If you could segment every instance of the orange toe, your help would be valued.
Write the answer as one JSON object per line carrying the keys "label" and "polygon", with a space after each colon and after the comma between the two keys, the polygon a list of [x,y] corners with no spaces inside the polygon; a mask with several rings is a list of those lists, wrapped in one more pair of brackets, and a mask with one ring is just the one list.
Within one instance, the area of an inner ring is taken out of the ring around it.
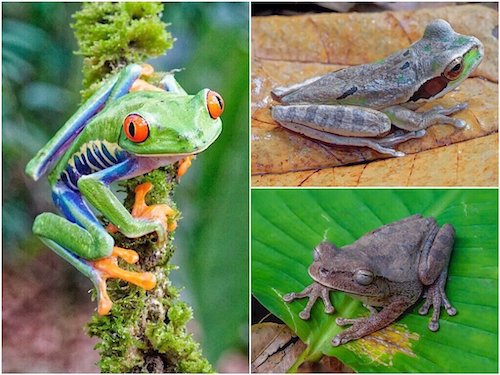
{"label": "orange toe", "polygon": [[136,79],[129,90],[129,92],[146,91],[161,91],[163,92],[164,90],[145,81],[141,79]]}
{"label": "orange toe", "polygon": [[177,172],[177,176],[178,178],[184,175],[187,171],[188,170],[192,163],[193,156],[187,156],[187,157],[180,161],[179,166]]}
{"label": "orange toe", "polygon": [[111,278],[116,278],[121,279],[136,285],[146,290],[149,290],[155,287],[156,283],[156,279],[153,273],[146,272],[140,272],[128,271],[121,268],[117,265],[117,259],[113,256],[105,258],[92,262],[95,269],[99,271],[104,279]]}
{"label": "orange toe", "polygon": [[105,315],[109,314],[113,304],[111,300],[108,295],[106,288],[106,279],[102,278],[99,280],[98,291],[98,314],[102,316]]}
{"label": "orange toe", "polygon": [[114,246],[113,249],[112,255],[115,256],[119,257],[129,264],[136,264],[139,259],[139,255],[133,250],[126,249]]}
{"label": "orange toe", "polygon": [[166,204],[157,204],[148,206],[145,202],[145,198],[148,192],[152,189],[153,185],[149,182],[146,182],[137,186],[135,190],[136,195],[134,204],[132,210],[132,216],[136,218],[141,218],[149,220],[156,220],[161,222],[168,231],[173,231],[176,227],[176,220],[168,220],[176,215],[176,211]]}

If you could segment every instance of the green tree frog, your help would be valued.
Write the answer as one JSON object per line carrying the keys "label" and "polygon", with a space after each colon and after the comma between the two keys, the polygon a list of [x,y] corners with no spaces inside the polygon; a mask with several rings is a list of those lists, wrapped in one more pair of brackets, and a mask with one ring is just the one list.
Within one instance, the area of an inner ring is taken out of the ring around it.
{"label": "green tree frog", "polygon": [[[148,84],[140,78],[152,74],[152,66],[132,64],[127,66],[105,83],[61,128],[27,165],[26,173],[36,181],[48,171],[54,201],[64,217],[51,213],[43,213],[37,216],[33,225],[33,231],[46,245],[88,277],[96,286],[98,298],[98,313],[104,315],[109,313],[112,303],[106,291],[106,278],[119,278],[135,284],[147,290],[154,288],[156,281],[152,273],[127,271],[117,266],[117,256],[129,263],[136,263],[139,258],[135,251],[114,246],[114,240],[94,214],[89,204],[99,211],[120,231],[129,238],[136,238],[155,231],[161,244],[165,242],[167,231],[165,215],[169,215],[172,211],[165,205],[134,207],[133,217],[111,191],[109,186],[113,181],[129,179],[202,152],[216,140],[222,129],[221,116],[224,105],[221,96],[215,92],[207,89],[202,90],[195,95],[188,95],[176,81],[172,74],[167,74],[161,81],[159,87]],[[146,186],[143,191],[136,191],[142,201],[150,186]]]}
{"label": "green tree frog", "polygon": [[[456,33],[446,21],[438,19],[433,21],[426,27],[423,37],[412,45],[381,60],[369,64],[349,67],[287,87],[276,87],[272,92],[273,98],[282,104],[272,107],[272,117],[282,126],[292,131],[323,142],[338,145],[369,147],[381,153],[400,157],[405,154],[391,147],[412,138],[422,137],[427,127],[437,123],[450,124],[460,129],[466,126],[465,121],[447,116],[467,108],[466,102],[445,109],[441,105],[424,112],[413,111],[426,102],[441,97],[456,87],[471,74],[481,61],[483,56],[483,45],[477,38]],[[400,129],[390,135],[391,124]]]}

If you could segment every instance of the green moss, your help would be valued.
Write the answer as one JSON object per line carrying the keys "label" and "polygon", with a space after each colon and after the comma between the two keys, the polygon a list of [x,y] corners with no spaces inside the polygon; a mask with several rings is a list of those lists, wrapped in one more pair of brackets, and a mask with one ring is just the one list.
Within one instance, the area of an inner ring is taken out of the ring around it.
{"label": "green moss", "polygon": [[108,76],[124,66],[132,62],[142,62],[152,57],[162,55],[172,47],[174,40],[170,33],[166,31],[166,24],[161,21],[161,14],[164,7],[159,3],[152,3],[148,2],[134,3],[123,2],[117,3],[105,2],[85,3],[81,10],[73,15],[76,22],[72,25],[79,44],[79,49],[76,53],[84,56],[83,76],[84,74],[82,100],[86,100]]}
{"label": "green moss", "polygon": [[[169,263],[174,251],[174,232],[169,232],[166,244],[159,246],[154,233],[132,240],[119,233],[114,235],[116,246],[136,250],[140,256],[139,264],[129,265],[120,261],[120,267],[137,271],[154,272],[158,283],[153,290],[147,292],[133,285],[117,280],[108,281],[108,292],[113,302],[112,310],[108,316],[94,316],[88,326],[88,333],[102,340],[95,347],[100,353],[99,366],[102,372],[122,373],[137,372],[144,373],[181,372],[198,373],[213,372],[212,367],[202,355],[199,346],[187,332],[186,324],[192,317],[192,309],[179,299],[179,291],[169,283],[169,272],[177,268]],[[163,54],[174,44],[171,35],[165,31],[165,24],[159,19],[164,6],[157,3],[88,3],[74,15],[75,22],[73,26],[80,46],[78,53],[84,56],[84,76],[82,100],[86,99],[110,74],[129,63],[141,63],[149,57]],[[149,180],[154,188],[146,195],[146,204],[167,204],[178,212],[172,220],[181,219],[173,200],[178,164],[154,170],[146,175],[122,182],[119,187],[127,194],[123,205],[130,210],[134,202],[136,186]]]}

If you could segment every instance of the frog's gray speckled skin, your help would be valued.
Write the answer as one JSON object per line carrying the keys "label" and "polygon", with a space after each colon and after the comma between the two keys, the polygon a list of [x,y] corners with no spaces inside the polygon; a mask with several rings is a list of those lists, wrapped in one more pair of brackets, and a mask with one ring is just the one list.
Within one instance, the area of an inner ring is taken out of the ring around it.
{"label": "frog's gray speckled skin", "polygon": [[[477,38],[456,33],[445,20],[435,20],[428,25],[422,38],[407,48],[379,61],[369,64],[349,67],[287,87],[275,87],[272,92],[273,98],[283,104],[272,107],[272,117],[285,128],[318,140],[333,144],[371,147],[379,152],[398,156],[405,155],[388,147],[411,138],[421,137],[428,126],[438,123],[451,124],[458,128],[466,127],[466,123],[462,120],[446,117],[467,107],[465,102],[448,109],[436,107],[427,112],[417,113],[413,111],[423,103],[441,97],[464,81],[481,61],[483,54],[483,46]],[[383,137],[390,131],[391,123],[397,127],[410,131],[410,135],[384,146],[372,137]]]}
{"label": "frog's gray speckled skin", "polygon": [[[366,318],[351,319],[337,318],[337,325],[353,325],[333,338],[332,344],[336,346],[362,337],[386,327],[398,318],[403,312],[416,303],[425,287],[425,303],[418,312],[425,315],[432,304],[434,311],[428,327],[433,331],[438,330],[441,305],[443,304],[449,315],[455,315],[456,311],[447,299],[444,289],[447,278],[448,265],[453,247],[455,233],[453,227],[446,223],[441,229],[433,218],[425,218],[420,215],[416,215],[381,227],[365,235],[352,244],[339,248],[329,242],[322,242],[314,249],[314,261],[309,268],[309,273],[315,282],[300,293],[289,293],[282,298],[288,303],[298,298],[310,297],[309,303],[299,316],[303,319],[309,319],[312,306],[319,296],[324,300],[326,313],[332,313],[334,309],[329,300],[329,290],[342,291],[360,300],[369,307],[372,314]],[[378,313],[373,307],[382,308]]]}

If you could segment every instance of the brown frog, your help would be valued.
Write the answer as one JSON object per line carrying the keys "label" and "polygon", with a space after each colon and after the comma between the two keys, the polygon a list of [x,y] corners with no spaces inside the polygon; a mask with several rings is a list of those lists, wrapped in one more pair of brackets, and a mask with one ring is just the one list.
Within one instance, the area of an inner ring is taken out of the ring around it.
{"label": "brown frog", "polygon": [[445,287],[450,257],[453,247],[455,231],[451,225],[447,224],[440,228],[435,219],[415,215],[381,227],[368,233],[350,245],[339,248],[328,242],[321,242],[314,250],[314,260],[308,271],[315,282],[299,293],[290,293],[282,297],[287,303],[299,298],[309,297],[306,308],[298,315],[305,320],[309,319],[311,309],[318,298],[323,299],[326,314],[335,312],[329,297],[330,290],[338,290],[360,300],[371,312],[370,316],[356,319],[336,318],[338,326],[353,325],[334,337],[331,343],[336,346],[364,337],[389,325],[417,301],[425,289],[425,303],[419,310],[420,315],[426,315],[432,304],[433,314],[427,328],[436,332],[439,328],[439,316],[442,303],[450,317],[457,313],[450,303],[445,293]]}

